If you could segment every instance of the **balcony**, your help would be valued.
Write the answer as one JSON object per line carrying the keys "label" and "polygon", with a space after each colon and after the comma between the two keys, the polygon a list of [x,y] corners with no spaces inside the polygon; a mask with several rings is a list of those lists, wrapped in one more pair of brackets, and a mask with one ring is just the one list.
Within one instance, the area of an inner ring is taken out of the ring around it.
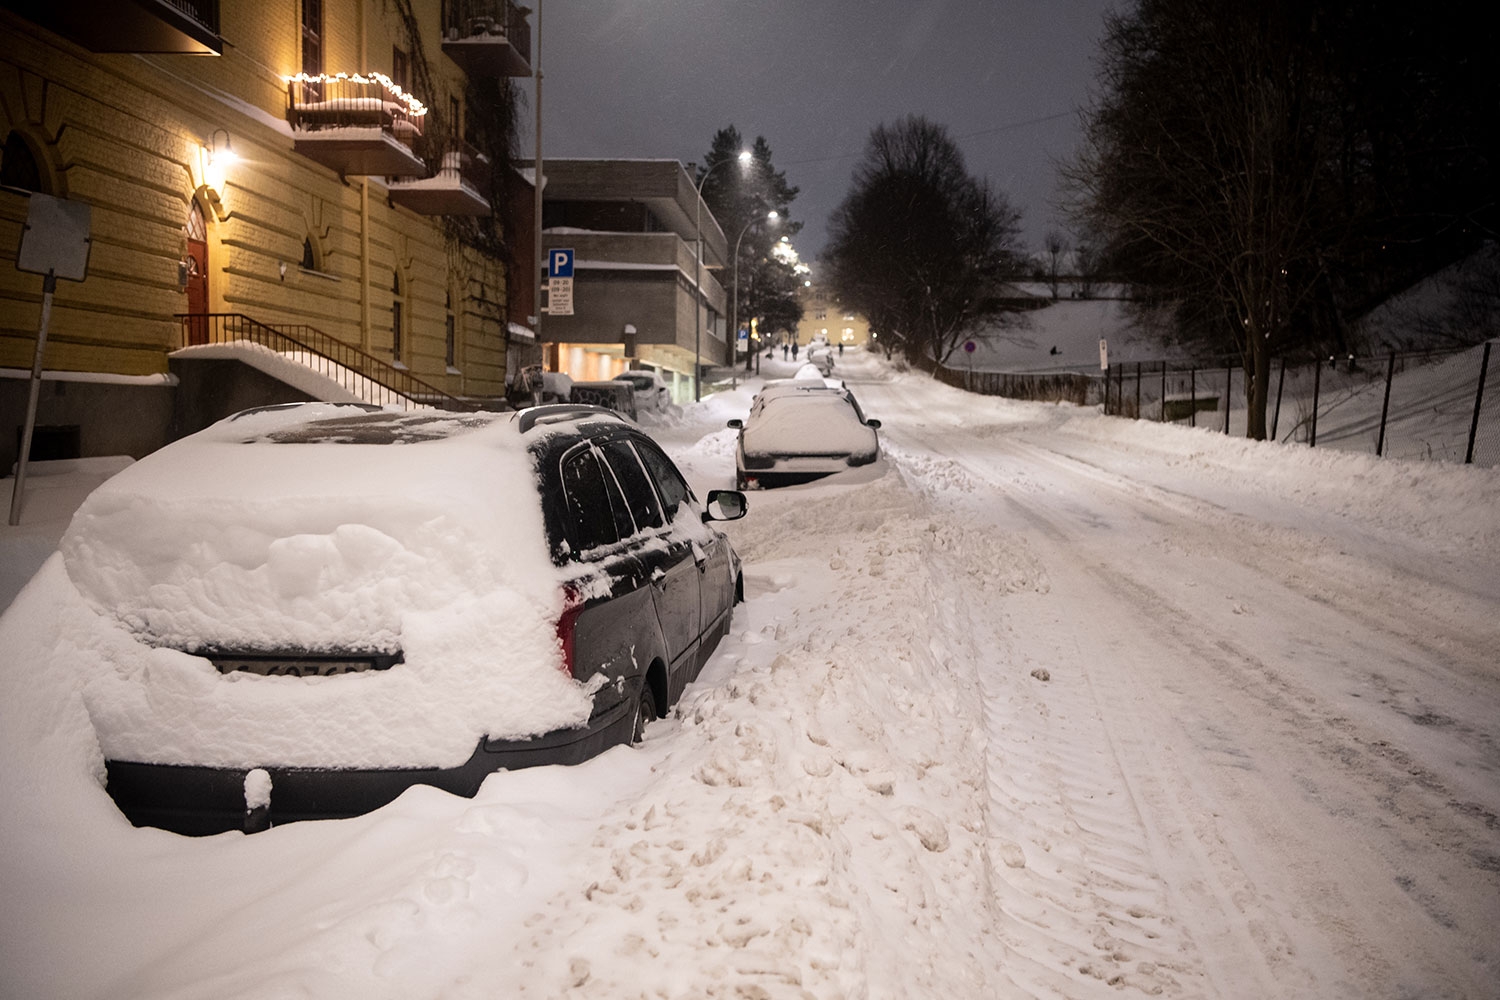
{"label": "balcony", "polygon": [[412,177],[426,174],[427,167],[414,151],[428,109],[383,74],[356,75],[343,74],[312,76],[302,74],[288,79],[288,121],[292,127],[295,151],[346,176]]}
{"label": "balcony", "polygon": [[21,0],[5,4],[23,16],[96,53],[123,53],[222,54],[223,42],[219,35],[219,0],[74,0],[67,2],[52,0]]}
{"label": "balcony", "polygon": [[443,15],[443,51],[470,76],[531,76],[531,33],[527,17],[531,11],[508,0],[445,0]]}
{"label": "balcony", "polygon": [[389,199],[391,203],[427,216],[489,216],[492,210],[488,197],[491,181],[490,160],[467,143],[457,140],[442,157],[441,166],[436,175],[427,178],[392,180],[389,184]]}

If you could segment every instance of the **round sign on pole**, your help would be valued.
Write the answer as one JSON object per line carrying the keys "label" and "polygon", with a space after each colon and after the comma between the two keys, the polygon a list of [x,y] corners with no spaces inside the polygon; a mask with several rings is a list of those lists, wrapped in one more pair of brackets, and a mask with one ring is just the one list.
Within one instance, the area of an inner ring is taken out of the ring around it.
{"label": "round sign on pole", "polygon": [[965,352],[969,353],[973,353],[976,348],[975,341],[969,340],[965,342],[964,347]]}

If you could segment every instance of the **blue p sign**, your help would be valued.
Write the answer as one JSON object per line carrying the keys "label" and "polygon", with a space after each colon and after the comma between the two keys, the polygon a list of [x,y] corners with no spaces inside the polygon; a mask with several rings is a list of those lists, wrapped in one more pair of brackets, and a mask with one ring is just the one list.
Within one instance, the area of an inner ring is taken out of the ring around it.
{"label": "blue p sign", "polygon": [[572,278],[574,274],[574,249],[554,249],[549,252],[549,276],[556,278]]}

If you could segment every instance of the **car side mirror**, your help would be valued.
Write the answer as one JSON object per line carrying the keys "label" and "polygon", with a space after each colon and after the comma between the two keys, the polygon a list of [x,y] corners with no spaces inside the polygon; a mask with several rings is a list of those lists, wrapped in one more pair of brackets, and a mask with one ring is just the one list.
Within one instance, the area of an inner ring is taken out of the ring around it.
{"label": "car side mirror", "polygon": [[742,420],[737,418],[727,421],[727,427],[734,429],[742,429],[744,425]]}
{"label": "car side mirror", "polygon": [[866,420],[866,425],[874,429],[879,429],[881,426],[881,420],[874,418],[870,418]]}
{"label": "car side mirror", "polygon": [[740,519],[746,514],[748,506],[746,497],[742,492],[733,490],[709,490],[707,497],[706,509],[703,516],[704,522],[718,520],[728,521]]}

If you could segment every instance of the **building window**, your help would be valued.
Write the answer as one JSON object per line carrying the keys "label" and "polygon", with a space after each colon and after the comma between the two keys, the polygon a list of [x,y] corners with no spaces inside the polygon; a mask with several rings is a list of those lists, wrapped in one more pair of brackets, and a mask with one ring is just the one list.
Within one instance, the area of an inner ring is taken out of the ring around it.
{"label": "building window", "polygon": [[0,163],[0,185],[37,193],[50,193],[44,184],[41,169],[29,145],[18,131],[11,131],[6,138]]}
{"label": "building window", "polygon": [[445,362],[447,369],[456,370],[456,318],[453,307],[453,296],[450,289],[445,296]]}
{"label": "building window", "polygon": [[405,302],[403,294],[402,284],[399,272],[393,271],[391,316],[392,330],[392,350],[393,358],[398,362],[402,361],[404,322],[404,310]]}
{"label": "building window", "polygon": [[392,55],[392,69],[391,78],[403,91],[410,92],[410,57],[404,50],[393,46]]}
{"label": "building window", "polygon": [[303,270],[314,271],[318,270],[315,250],[313,242],[310,236],[305,238],[302,250],[301,266]]}
{"label": "building window", "polygon": [[323,0],[302,0],[301,11],[302,66],[303,72],[311,76],[321,75],[324,66],[321,40],[323,32]]}
{"label": "building window", "polygon": [[204,215],[198,202],[194,200],[190,204],[186,227],[187,238],[192,241],[203,242],[207,241],[206,223]]}

